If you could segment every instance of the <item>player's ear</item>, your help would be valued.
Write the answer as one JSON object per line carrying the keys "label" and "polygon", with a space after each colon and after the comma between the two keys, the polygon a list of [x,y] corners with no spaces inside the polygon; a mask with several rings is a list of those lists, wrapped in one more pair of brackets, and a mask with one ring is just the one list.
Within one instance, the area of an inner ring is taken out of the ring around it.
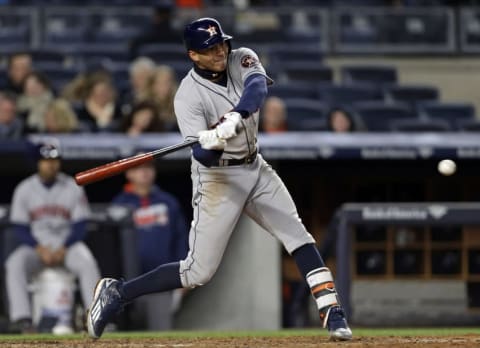
{"label": "player's ear", "polygon": [[198,53],[192,50],[189,50],[188,53],[189,57],[194,63],[198,62],[199,58],[198,60]]}

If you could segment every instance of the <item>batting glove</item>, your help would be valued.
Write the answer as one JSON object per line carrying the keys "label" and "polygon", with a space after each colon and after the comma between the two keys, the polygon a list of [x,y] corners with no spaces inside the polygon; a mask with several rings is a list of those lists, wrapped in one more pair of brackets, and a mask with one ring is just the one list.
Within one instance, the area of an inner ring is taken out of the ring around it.
{"label": "batting glove", "polygon": [[225,139],[229,139],[237,135],[237,128],[241,121],[241,115],[237,112],[229,112],[222,117],[223,121],[216,127],[218,137]]}
{"label": "batting glove", "polygon": [[226,147],[227,143],[225,139],[221,138],[217,135],[217,129],[214,129],[210,130],[200,131],[198,134],[198,139],[200,144],[203,149],[210,150],[222,150]]}

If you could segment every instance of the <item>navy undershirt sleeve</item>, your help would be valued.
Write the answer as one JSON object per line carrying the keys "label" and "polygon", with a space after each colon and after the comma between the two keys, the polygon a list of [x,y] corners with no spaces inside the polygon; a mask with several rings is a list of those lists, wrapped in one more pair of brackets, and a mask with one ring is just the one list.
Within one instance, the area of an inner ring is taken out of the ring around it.
{"label": "navy undershirt sleeve", "polygon": [[27,246],[35,247],[38,243],[31,233],[31,230],[29,225],[18,224],[14,224],[13,226],[16,238],[22,244],[29,245]]}
{"label": "navy undershirt sleeve", "polygon": [[267,87],[267,81],[265,76],[261,74],[253,74],[247,78],[244,84],[245,88],[239,101],[237,105],[234,109],[234,111],[239,112],[243,118],[247,118],[261,107],[266,97],[268,92]]}
{"label": "navy undershirt sleeve", "polygon": [[86,234],[86,221],[82,220],[74,223],[71,226],[71,232],[65,243],[65,246],[68,247],[72,245],[77,242],[81,241],[85,238]]}
{"label": "navy undershirt sleeve", "polygon": [[207,150],[202,148],[200,144],[196,144],[192,146],[193,156],[196,160],[206,167],[210,167],[217,163],[222,155],[223,154],[223,150]]}

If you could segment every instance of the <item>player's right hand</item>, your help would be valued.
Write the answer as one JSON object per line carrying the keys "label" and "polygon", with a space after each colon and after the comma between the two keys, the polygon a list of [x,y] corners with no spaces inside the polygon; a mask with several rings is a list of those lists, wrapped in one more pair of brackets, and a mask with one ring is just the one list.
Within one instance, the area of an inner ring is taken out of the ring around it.
{"label": "player's right hand", "polygon": [[36,250],[42,262],[45,266],[52,266],[54,262],[53,254],[50,250],[50,249],[44,246],[38,245],[37,244]]}
{"label": "player's right hand", "polygon": [[219,137],[215,128],[211,130],[200,131],[198,134],[200,144],[203,149],[210,150],[222,150],[226,147],[227,143],[225,139]]}

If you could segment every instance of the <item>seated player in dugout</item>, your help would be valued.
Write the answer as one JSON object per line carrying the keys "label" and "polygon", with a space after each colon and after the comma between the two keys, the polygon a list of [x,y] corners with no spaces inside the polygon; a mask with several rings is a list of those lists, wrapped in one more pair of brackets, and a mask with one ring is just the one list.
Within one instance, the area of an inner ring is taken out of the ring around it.
{"label": "seated player in dugout", "polygon": [[[186,257],[188,250],[188,228],[178,200],[172,195],[160,189],[155,183],[156,172],[153,161],[146,164],[130,169],[126,173],[127,183],[123,191],[114,198],[113,204],[123,206],[131,209],[134,227],[134,231],[127,230],[122,237],[122,245],[124,257],[128,263],[125,267],[125,275],[128,279],[153,270],[159,265],[178,261]],[[172,328],[172,320],[177,301],[173,301],[182,293],[181,289],[179,292],[168,291],[160,293],[153,293],[138,299],[135,303],[134,311],[129,311],[134,323],[146,323],[147,330],[168,330]]]}
{"label": "seated player in dugout", "polygon": [[93,295],[93,288],[100,275],[96,261],[88,248],[83,241],[86,235],[86,224],[90,214],[90,209],[84,190],[75,183],[74,179],[60,172],[61,160],[59,149],[55,144],[46,142],[32,146],[37,165],[37,172],[19,183],[14,192],[10,215],[10,220],[19,245],[8,257],[5,264],[6,270],[6,282],[10,319],[13,327],[22,332],[33,332],[32,313],[27,286],[34,275],[46,267],[64,267],[78,278],[83,302],[86,308]]}
{"label": "seated player in dugout", "polygon": [[192,288],[206,284],[216,272],[231,235],[242,213],[246,214],[282,242],[287,251],[293,256],[300,271],[310,288],[317,305],[322,323],[334,340],[350,340],[352,335],[339,300],[330,270],[326,267],[315,245],[315,240],[306,230],[299,217],[294,202],[279,176],[258,152],[257,144],[258,122],[258,112],[267,95],[267,85],[271,82],[255,52],[247,48],[232,49],[231,43],[232,37],[224,33],[218,21],[212,18],[201,18],[188,24],[184,31],[184,40],[188,56],[193,63],[193,67],[182,81],[177,91],[174,102],[175,112],[180,130],[185,139],[198,139],[200,143],[192,147],[193,219],[189,236],[189,253],[183,261],[160,265],[151,271],[128,281],[105,278],[98,282],[87,318],[89,336],[99,338],[108,322],[130,301],[145,294],[168,291],[178,288]]}

